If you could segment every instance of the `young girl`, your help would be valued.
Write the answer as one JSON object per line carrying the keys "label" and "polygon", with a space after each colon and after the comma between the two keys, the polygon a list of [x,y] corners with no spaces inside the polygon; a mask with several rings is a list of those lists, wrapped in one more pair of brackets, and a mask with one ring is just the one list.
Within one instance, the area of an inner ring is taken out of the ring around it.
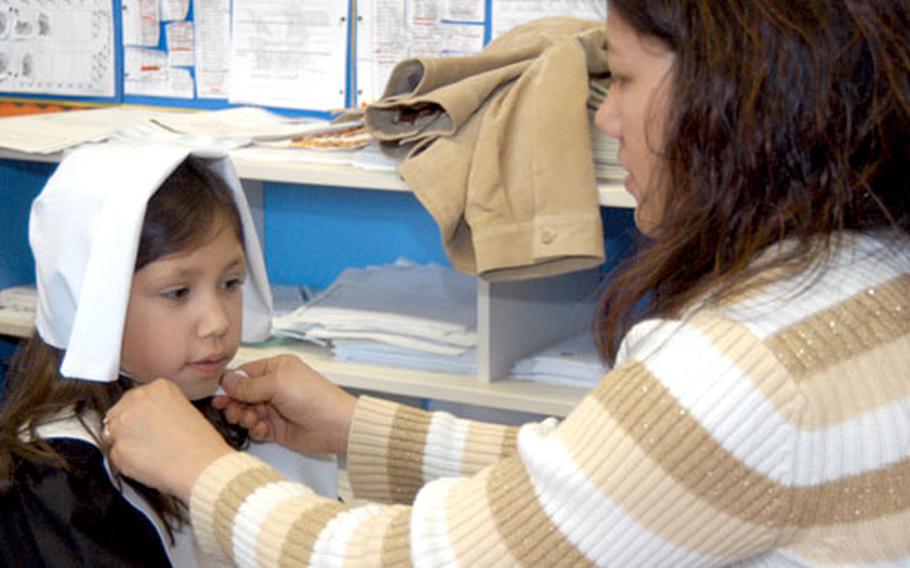
{"label": "young girl", "polygon": [[175,383],[235,449],[246,446],[246,434],[228,424],[208,403],[241,340],[254,341],[269,337],[271,299],[260,247],[243,192],[228,159],[220,154],[192,153],[180,147],[105,145],[83,148],[66,157],[33,205],[30,222],[30,241],[36,261],[38,304],[35,334],[12,362],[0,423],[0,545],[9,566],[124,566],[193,565],[196,560],[189,531],[185,531],[186,509],[178,500],[117,475],[107,464],[102,417],[131,386],[164,376]]}

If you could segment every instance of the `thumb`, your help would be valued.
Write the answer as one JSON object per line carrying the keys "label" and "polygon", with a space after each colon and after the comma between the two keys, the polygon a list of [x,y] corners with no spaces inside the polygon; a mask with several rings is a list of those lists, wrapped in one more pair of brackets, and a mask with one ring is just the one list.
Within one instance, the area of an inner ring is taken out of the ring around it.
{"label": "thumb", "polygon": [[233,399],[247,403],[256,403],[270,401],[273,395],[272,374],[267,374],[259,375],[254,379],[249,377],[245,371],[241,370],[234,370],[226,372],[221,384],[227,395]]}

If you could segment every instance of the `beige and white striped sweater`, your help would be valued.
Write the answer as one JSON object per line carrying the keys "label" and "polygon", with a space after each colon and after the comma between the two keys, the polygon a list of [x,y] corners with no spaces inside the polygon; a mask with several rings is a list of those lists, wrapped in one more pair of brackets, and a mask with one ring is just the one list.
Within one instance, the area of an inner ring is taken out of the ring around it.
{"label": "beige and white striped sweater", "polygon": [[887,247],[869,237],[852,238],[808,289],[793,278],[765,286],[721,308],[702,309],[681,321],[646,321],[633,328],[623,345],[620,362],[560,425],[553,419],[515,429],[465,421],[443,413],[432,414],[366,397],[359,402],[349,444],[349,469],[356,496],[396,505],[348,506],[318,497],[305,487],[287,482],[262,463],[241,453],[227,456],[208,467],[194,488],[190,510],[197,535],[206,550],[221,547],[241,566],[352,566],[356,565],[491,566],[781,566],[910,566],[910,244]]}

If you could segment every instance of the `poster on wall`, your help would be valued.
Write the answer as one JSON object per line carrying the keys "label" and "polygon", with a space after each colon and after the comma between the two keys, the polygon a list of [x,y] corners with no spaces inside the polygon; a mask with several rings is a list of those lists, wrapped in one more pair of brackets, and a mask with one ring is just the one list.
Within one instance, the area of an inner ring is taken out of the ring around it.
{"label": "poster on wall", "polygon": [[438,57],[468,55],[478,52],[483,48],[485,32],[485,6],[483,0],[357,0],[357,66],[356,70],[357,100],[365,104],[373,102],[382,96],[388,78],[395,66],[402,60],[421,57]]}
{"label": "poster on wall", "polygon": [[187,99],[194,99],[196,95],[193,67],[195,63],[195,24],[190,18],[190,0],[121,0],[123,71],[123,95]]}
{"label": "poster on wall", "polygon": [[290,108],[331,110],[344,108],[346,99],[347,40],[349,27],[347,2],[336,0],[234,0],[232,17],[229,98],[230,102]]}
{"label": "poster on wall", "polygon": [[606,17],[606,2],[602,0],[492,0],[491,9],[491,37],[495,38],[512,28],[518,25],[540,18],[552,16],[565,16],[604,21]]}
{"label": "poster on wall", "polygon": [[195,0],[193,4],[195,24],[194,51],[195,74],[197,85],[197,97],[203,98],[228,99],[228,90],[230,55],[230,33],[231,17],[230,0]]}
{"label": "poster on wall", "polygon": [[113,16],[111,0],[47,0],[37,3],[26,0],[6,0],[0,3],[0,92],[109,97],[115,96],[115,74]]}

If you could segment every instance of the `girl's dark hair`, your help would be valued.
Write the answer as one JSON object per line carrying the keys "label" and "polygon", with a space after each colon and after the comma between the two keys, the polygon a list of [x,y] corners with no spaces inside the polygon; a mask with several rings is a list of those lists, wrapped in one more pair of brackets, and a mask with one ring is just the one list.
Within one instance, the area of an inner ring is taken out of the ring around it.
{"label": "girl's dark hair", "polygon": [[[18,462],[25,461],[58,467],[79,475],[50,444],[36,435],[36,428],[58,413],[74,410],[89,432],[100,431],[100,421],[107,412],[134,383],[123,377],[111,383],[64,379],[58,372],[65,352],[46,344],[36,332],[15,355],[10,365],[0,418],[0,494],[14,488],[14,474]],[[240,242],[244,243],[243,226],[229,187],[194,159],[189,157],[169,176],[148,202],[138,248],[135,271],[165,256],[204,244],[212,229],[222,222],[233,230]],[[145,496],[171,529],[187,521],[186,509],[177,499],[127,479],[130,483]],[[228,423],[221,412],[213,409],[205,399],[193,403],[219,431],[232,447],[239,449],[248,443],[245,431]],[[89,425],[84,423],[86,412],[94,412],[99,423]],[[21,432],[29,432],[33,441],[22,441]]]}
{"label": "girl's dark hair", "polygon": [[910,5],[909,0],[656,0],[609,0],[609,17],[617,16],[642,35],[659,39],[675,53],[669,108],[660,154],[664,215],[651,237],[610,281],[599,303],[594,333],[601,355],[612,364],[620,341],[633,323],[642,317],[674,317],[697,300],[717,301],[748,284],[758,269],[751,262],[763,248],[788,238],[796,245],[769,265],[791,270],[807,270],[828,253],[840,231],[868,232],[890,227],[905,235],[910,229],[910,177],[903,171],[910,162]]}

